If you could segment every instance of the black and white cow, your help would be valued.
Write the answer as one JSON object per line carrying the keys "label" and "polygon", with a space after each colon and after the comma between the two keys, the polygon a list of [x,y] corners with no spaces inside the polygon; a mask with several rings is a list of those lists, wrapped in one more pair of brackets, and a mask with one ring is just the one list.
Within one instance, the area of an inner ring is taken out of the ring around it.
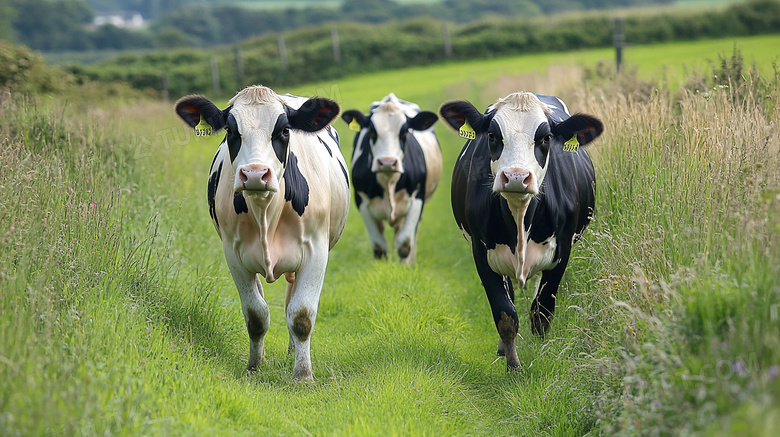
{"label": "black and white cow", "polygon": [[356,133],[351,166],[356,204],[367,229],[375,258],[385,258],[389,250],[388,244],[385,239],[383,221],[387,221],[395,230],[394,246],[403,263],[415,263],[417,247],[417,235],[424,205],[432,195],[438,185],[442,168],[441,149],[431,126],[439,119],[434,112],[421,111],[419,105],[401,100],[391,93],[381,100],[372,104],[368,116],[357,110],[344,111],[342,118]]}
{"label": "black and white cow", "polygon": [[290,95],[278,95],[268,87],[252,86],[241,91],[230,100],[226,109],[221,110],[203,96],[186,96],[175,104],[176,113],[191,127],[201,128],[203,119],[214,131],[225,129],[226,135],[213,158],[208,183],[208,202],[210,215],[221,239],[226,260],[239,294],[250,341],[249,371],[255,370],[264,355],[264,338],[270,323],[269,311],[258,274],[271,283],[284,275],[287,281],[285,310],[291,350],[295,352],[293,376],[297,379],[313,379],[310,355],[310,340],[317,313],[329,252],[342,235],[349,207],[349,182],[345,161],[339,150],[337,132],[328,124],[340,113],[336,102],[322,98],[307,99]]}
{"label": "black and white cow", "polygon": [[515,344],[519,323],[514,301],[514,282],[524,288],[528,279],[538,272],[542,273],[530,310],[531,327],[534,333],[544,337],[554,310],[558,287],[567,265],[573,243],[581,236],[592,217],[595,200],[595,172],[587,151],[583,148],[602,133],[603,125],[597,118],[582,114],[571,115],[563,101],[556,97],[519,92],[499,99],[483,114],[467,101],[454,101],[443,104],[439,112],[449,125],[468,139],[455,165],[452,184],[452,208],[458,225],[471,245],[477,271],[487,295],[499,336],[498,353],[506,356],[508,369],[520,366]]}

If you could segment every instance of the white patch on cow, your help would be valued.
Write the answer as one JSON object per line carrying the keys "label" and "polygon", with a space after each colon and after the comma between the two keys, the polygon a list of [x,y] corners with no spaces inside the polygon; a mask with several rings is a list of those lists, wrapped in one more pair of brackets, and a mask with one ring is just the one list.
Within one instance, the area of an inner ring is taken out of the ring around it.
{"label": "white patch on cow", "polygon": [[502,244],[497,244],[495,248],[487,250],[487,255],[488,263],[492,270],[497,273],[504,276],[508,276],[513,279],[513,283],[517,281],[516,272],[517,262],[517,258],[516,254],[512,253],[512,249],[510,246]]}
{"label": "white patch on cow", "polygon": [[544,167],[540,166],[535,157],[534,152],[535,145],[534,136],[539,125],[547,122],[547,115],[549,108],[545,105],[532,93],[523,92],[511,94],[497,101],[492,107],[496,112],[493,118],[500,127],[504,142],[503,149],[497,161],[491,161],[491,170],[494,176],[493,191],[500,192],[506,199],[521,197],[531,198],[529,194],[504,193],[500,174],[505,171],[512,172],[529,172],[533,178],[528,190],[531,194],[537,193],[546,173],[547,162]]}
{"label": "white patch on cow", "polygon": [[525,279],[529,279],[539,272],[553,268],[558,262],[554,260],[557,243],[554,234],[542,242],[536,242],[531,239],[528,240],[526,247],[525,265],[523,266]]}

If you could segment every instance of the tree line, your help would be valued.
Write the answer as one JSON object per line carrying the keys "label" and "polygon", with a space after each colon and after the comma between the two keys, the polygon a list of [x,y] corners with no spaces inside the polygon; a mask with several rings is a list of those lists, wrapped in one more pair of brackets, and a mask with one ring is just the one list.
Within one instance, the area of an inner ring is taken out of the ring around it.
{"label": "tree line", "polygon": [[[222,44],[229,44],[267,33],[276,33],[336,22],[382,23],[425,16],[456,23],[464,23],[491,17],[534,17],[568,11],[665,4],[672,0],[446,0],[416,4],[399,3],[392,0],[345,0],[338,6],[313,6],[264,10],[247,8],[227,0],[214,0],[207,2],[200,0],[0,0],[0,38],[15,41],[34,49],[48,52],[105,49],[115,50],[188,47],[207,47]],[[120,28],[110,24],[94,27],[90,25],[97,10],[106,11],[117,9],[139,12],[147,19],[153,18],[145,28],[135,30]]]}

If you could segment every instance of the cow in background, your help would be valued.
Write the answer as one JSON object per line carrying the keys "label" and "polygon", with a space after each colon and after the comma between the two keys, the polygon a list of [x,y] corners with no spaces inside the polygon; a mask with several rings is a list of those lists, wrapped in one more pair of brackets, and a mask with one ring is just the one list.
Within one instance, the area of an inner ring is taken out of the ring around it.
{"label": "cow in background", "polygon": [[176,113],[197,132],[225,130],[226,134],[213,159],[208,182],[208,206],[213,223],[221,239],[226,260],[240,297],[242,310],[250,340],[249,370],[254,371],[264,355],[264,338],[270,324],[270,315],[258,274],[271,283],[284,276],[287,282],[285,304],[285,312],[291,348],[295,353],[293,376],[299,380],[313,380],[310,353],[310,343],[330,250],[341,237],[349,207],[349,182],[345,161],[339,150],[337,132],[328,124],[339,114],[339,105],[325,98],[308,99],[289,95],[278,95],[268,87],[252,86],[241,91],[229,101],[227,109],[221,110],[203,96],[190,96],[180,99],[175,106]]}
{"label": "cow in background", "polygon": [[401,100],[391,93],[381,100],[372,104],[368,116],[357,110],[344,111],[342,118],[356,133],[351,168],[356,204],[367,229],[375,258],[386,258],[389,248],[384,236],[384,221],[388,222],[395,230],[394,246],[402,262],[407,264],[416,262],[417,235],[424,205],[434,193],[441,175],[442,159],[440,147],[432,127],[438,118],[433,112],[421,111],[419,105]]}
{"label": "cow in background", "polygon": [[544,336],[554,311],[559,285],[568,263],[573,243],[581,236],[592,217],[595,203],[595,172],[587,150],[583,148],[603,132],[603,125],[596,117],[580,114],[571,115],[565,103],[557,97],[518,92],[499,99],[483,114],[467,101],[447,102],[440,107],[440,114],[448,124],[468,139],[455,165],[451,190],[454,217],[465,238],[470,242],[477,271],[487,295],[499,337],[498,354],[506,356],[508,369],[520,366],[515,344],[519,322],[514,302],[514,283],[525,288],[526,281],[538,272],[543,272],[530,308],[531,327],[534,333]]}

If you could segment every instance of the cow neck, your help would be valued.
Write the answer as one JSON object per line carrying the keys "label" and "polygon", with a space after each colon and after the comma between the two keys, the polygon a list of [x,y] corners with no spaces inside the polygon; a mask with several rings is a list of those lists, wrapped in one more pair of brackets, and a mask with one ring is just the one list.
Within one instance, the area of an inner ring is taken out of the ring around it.
{"label": "cow neck", "polygon": [[524,218],[531,200],[524,200],[508,199],[507,204],[517,227],[517,240],[515,254],[516,259],[515,266],[515,275],[520,287],[524,287],[526,280],[524,270],[526,251],[527,234],[524,227]]}
{"label": "cow neck", "polygon": [[393,173],[389,177],[385,174],[379,173],[377,176],[377,181],[382,187],[387,198],[385,206],[388,210],[389,223],[393,224],[395,223],[397,211],[397,206],[395,198],[395,193],[397,184],[401,176],[401,173]]}
{"label": "cow neck", "polygon": [[268,197],[256,196],[245,196],[248,207],[257,224],[260,238],[262,242],[263,255],[263,263],[267,269],[266,274],[272,275],[274,264],[270,253],[271,246],[269,236],[275,235],[279,222],[284,204],[284,181],[281,182],[279,192],[271,193]]}

